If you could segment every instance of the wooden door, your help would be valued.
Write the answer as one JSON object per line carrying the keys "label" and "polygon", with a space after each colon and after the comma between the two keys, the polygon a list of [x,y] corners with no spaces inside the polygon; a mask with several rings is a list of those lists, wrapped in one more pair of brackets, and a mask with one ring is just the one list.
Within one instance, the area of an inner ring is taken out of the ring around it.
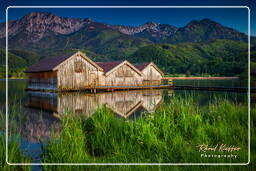
{"label": "wooden door", "polygon": [[89,86],[94,87],[98,84],[98,78],[96,74],[97,73],[91,73],[90,76],[91,82],[90,80],[91,85]]}

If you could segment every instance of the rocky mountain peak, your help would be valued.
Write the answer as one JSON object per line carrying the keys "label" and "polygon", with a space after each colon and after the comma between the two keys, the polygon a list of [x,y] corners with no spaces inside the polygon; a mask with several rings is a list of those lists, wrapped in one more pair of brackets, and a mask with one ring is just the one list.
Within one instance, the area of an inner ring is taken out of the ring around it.
{"label": "rocky mountain peak", "polygon": [[128,35],[133,35],[141,32],[145,30],[146,29],[152,29],[156,28],[159,24],[154,22],[146,22],[145,24],[138,26],[130,26],[118,25],[114,25],[110,26],[111,28],[119,30],[120,32]]}
{"label": "rocky mountain peak", "polygon": [[159,24],[160,23],[152,22],[147,22],[143,25],[142,26],[142,27],[149,28],[154,28],[158,26]]}
{"label": "rocky mountain peak", "polygon": [[170,43],[185,42],[197,42],[221,39],[238,40],[245,41],[247,40],[247,36],[245,34],[231,28],[224,26],[221,24],[211,20],[212,19],[205,18],[207,19],[197,20],[193,20],[186,25],[186,26],[179,28],[175,34],[170,42]]}
{"label": "rocky mountain peak", "polygon": [[[55,34],[69,34],[82,28],[84,25],[92,22],[92,20],[88,18],[89,19],[82,19],[66,18],[57,16],[47,12],[31,12],[23,17],[19,20],[9,22],[8,25],[8,29],[9,33],[8,33],[10,37],[19,33],[22,32],[26,34],[29,34],[28,39],[33,42],[40,40],[44,35],[49,33],[51,32]],[[6,37],[5,36],[5,32],[1,34],[0,33],[0,38]]]}
{"label": "rocky mountain peak", "polygon": [[206,26],[204,27],[211,26],[220,26],[222,25],[216,22],[211,20],[212,19],[204,18],[206,19],[198,20],[193,20],[186,25],[185,27],[189,27],[197,25],[202,26]]}
{"label": "rocky mountain peak", "polygon": [[45,12],[32,12],[30,13],[29,13],[23,17],[22,16],[22,20],[29,20],[37,18],[47,18],[58,17],[52,14],[53,13]]}

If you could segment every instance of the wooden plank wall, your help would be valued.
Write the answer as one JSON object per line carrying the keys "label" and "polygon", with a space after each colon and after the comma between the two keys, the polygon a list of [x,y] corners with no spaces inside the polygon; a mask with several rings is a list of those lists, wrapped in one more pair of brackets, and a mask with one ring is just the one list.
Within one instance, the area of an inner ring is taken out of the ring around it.
{"label": "wooden plank wall", "polygon": [[28,73],[29,81],[29,83],[28,88],[37,89],[46,89],[55,90],[57,87],[57,72],[41,72],[37,73]]}
{"label": "wooden plank wall", "polygon": [[[98,70],[98,69],[82,57],[80,56],[75,56],[64,62],[58,69],[58,89],[61,90],[78,90],[83,89],[86,87],[92,87],[98,85],[99,85],[99,83],[104,81],[102,77],[103,77],[103,72],[99,71]],[[76,64],[78,63],[82,64],[82,67],[81,72],[77,72],[76,69]]]}
{"label": "wooden plank wall", "polygon": [[123,64],[125,65],[119,67],[119,68],[115,70],[105,78],[105,85],[108,86],[131,86],[142,85],[143,80],[142,76],[137,73],[136,71],[126,64]]}
{"label": "wooden plank wall", "polygon": [[151,65],[149,65],[142,71],[144,75],[143,79],[144,77],[144,80],[156,81],[160,81],[162,78],[161,74],[155,69],[156,68]]}

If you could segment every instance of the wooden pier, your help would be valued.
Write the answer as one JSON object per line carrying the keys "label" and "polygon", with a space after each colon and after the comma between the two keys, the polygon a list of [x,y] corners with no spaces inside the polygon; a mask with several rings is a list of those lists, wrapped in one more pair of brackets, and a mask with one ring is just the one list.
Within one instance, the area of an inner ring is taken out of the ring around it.
{"label": "wooden pier", "polygon": [[25,91],[35,91],[52,92],[71,92],[84,91],[94,93],[101,91],[99,92],[105,92],[121,90],[135,90],[152,89],[168,89],[173,88],[173,85],[171,84],[169,85],[150,85],[126,86],[100,86],[90,87],[86,87],[82,89],[70,89],[62,90],[60,91],[56,89],[56,90],[37,89],[34,89],[26,88]]}
{"label": "wooden pier", "polygon": [[[75,90],[67,90],[63,91],[53,90],[31,89],[28,88],[24,90],[27,91],[34,91],[53,92],[83,92],[81,91],[93,93],[102,92],[109,92],[127,90],[136,90],[155,89],[165,89],[184,90],[189,90],[208,91],[216,91],[235,92],[248,92],[249,89],[246,87],[216,87],[196,86],[185,86],[167,85],[160,85],[156,86],[104,86],[92,87],[88,87],[83,89]],[[256,88],[251,88],[250,91],[252,93],[256,93]]]}
{"label": "wooden pier", "polygon": [[164,77],[161,79],[166,80],[238,80],[241,78],[237,77]]}
{"label": "wooden pier", "polygon": [[[209,91],[217,91],[236,92],[247,92],[249,91],[248,87],[234,87],[216,86],[208,86],[192,85],[179,85],[175,84],[175,80],[213,80],[239,80],[239,77],[163,77],[162,80],[164,80],[168,85],[170,81],[173,89],[178,90],[190,90]],[[250,91],[252,93],[256,93],[256,88],[251,88]]]}
{"label": "wooden pier", "polygon": [[[248,92],[249,89],[246,87],[214,87],[198,86],[173,86],[173,89],[176,90],[192,90],[209,91],[218,91],[235,92]],[[251,88],[250,91],[252,93],[256,93],[256,88]]]}

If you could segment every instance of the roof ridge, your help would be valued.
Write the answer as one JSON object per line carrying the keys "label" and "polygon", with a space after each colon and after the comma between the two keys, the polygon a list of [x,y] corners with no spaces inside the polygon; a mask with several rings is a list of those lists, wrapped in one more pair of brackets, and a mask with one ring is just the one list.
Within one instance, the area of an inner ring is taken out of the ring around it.
{"label": "roof ridge", "polygon": [[133,64],[135,67],[141,71],[145,68],[150,64],[152,63],[150,62],[144,62],[142,63],[137,63]]}
{"label": "roof ridge", "polygon": [[114,63],[117,62],[115,63],[120,62],[124,62],[126,60],[122,60],[118,61],[99,61],[94,63]]}
{"label": "roof ridge", "polygon": [[114,68],[118,65],[124,62],[125,60],[121,61],[115,61],[101,62],[96,62],[96,64],[98,64],[104,71],[106,73]]}

